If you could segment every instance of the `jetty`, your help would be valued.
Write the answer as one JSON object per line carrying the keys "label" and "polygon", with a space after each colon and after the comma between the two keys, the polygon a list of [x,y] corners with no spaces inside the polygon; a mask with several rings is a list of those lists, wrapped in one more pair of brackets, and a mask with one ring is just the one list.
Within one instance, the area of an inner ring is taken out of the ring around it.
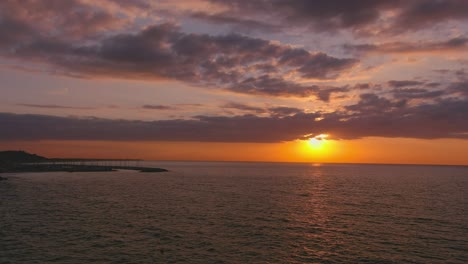
{"label": "jetty", "polygon": [[135,166],[135,164],[139,164],[139,160],[115,160],[79,159],[51,159],[21,151],[0,151],[0,173],[11,173],[34,172],[104,172],[122,170],[132,170],[142,172],[166,172],[166,169],[150,167]]}

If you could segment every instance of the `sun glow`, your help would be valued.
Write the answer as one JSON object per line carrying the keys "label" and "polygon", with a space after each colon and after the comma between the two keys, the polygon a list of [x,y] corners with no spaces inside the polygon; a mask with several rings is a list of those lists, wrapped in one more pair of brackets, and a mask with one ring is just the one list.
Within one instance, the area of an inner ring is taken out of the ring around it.
{"label": "sun glow", "polygon": [[297,142],[300,144],[298,150],[301,156],[302,156],[306,159],[321,160],[327,158],[335,152],[334,149],[336,148],[334,140],[326,139],[330,136],[326,134],[315,135],[315,136],[311,135],[308,140],[301,140]]}
{"label": "sun glow", "polygon": [[327,144],[327,139],[325,139],[329,136],[326,134],[320,134],[308,140],[308,144],[311,149],[318,150],[325,148]]}

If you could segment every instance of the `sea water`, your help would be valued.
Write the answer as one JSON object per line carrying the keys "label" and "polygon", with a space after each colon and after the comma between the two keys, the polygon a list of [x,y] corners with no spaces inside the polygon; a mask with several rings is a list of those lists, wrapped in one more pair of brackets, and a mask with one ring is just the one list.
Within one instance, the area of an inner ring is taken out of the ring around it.
{"label": "sea water", "polygon": [[40,173],[4,174],[9,180],[0,182],[0,263],[468,263],[468,167],[375,165],[202,162],[143,162],[139,165],[156,166],[169,169],[167,173],[142,173],[131,171],[88,173]]}

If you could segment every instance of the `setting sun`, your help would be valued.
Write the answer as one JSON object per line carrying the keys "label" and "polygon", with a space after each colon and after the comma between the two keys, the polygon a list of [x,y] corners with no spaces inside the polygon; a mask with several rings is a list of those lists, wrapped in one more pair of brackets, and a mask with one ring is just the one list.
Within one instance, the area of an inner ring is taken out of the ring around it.
{"label": "setting sun", "polygon": [[334,153],[337,147],[335,141],[327,139],[330,136],[326,134],[320,134],[315,136],[311,136],[309,139],[305,140],[298,141],[299,145],[299,151],[300,155],[306,160],[325,161]]}
{"label": "setting sun", "polygon": [[326,138],[329,136],[325,134],[321,134],[309,139],[308,142],[309,148],[316,150],[320,150],[324,148],[325,148],[327,142]]}

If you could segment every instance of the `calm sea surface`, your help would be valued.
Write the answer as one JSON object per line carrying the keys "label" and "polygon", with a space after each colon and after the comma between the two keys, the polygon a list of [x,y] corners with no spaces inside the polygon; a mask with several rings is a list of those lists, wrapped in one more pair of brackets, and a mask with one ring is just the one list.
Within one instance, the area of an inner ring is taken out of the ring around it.
{"label": "calm sea surface", "polygon": [[148,162],[147,164],[172,170],[167,173],[141,173],[130,171],[91,173],[48,173],[6,174],[9,180],[0,182],[0,263],[468,263],[468,167],[359,165],[326,165],[316,166],[309,164],[176,162]]}

